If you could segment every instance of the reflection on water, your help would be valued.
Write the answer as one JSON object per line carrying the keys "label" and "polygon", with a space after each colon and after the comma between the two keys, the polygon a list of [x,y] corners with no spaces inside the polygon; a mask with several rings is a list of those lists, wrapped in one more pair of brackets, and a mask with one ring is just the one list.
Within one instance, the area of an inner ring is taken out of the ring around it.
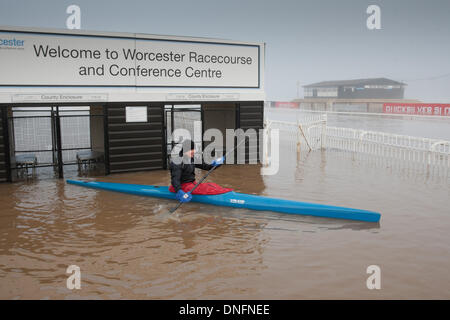
{"label": "reflection on water", "polygon": [[[141,197],[83,188],[53,179],[42,179],[34,181],[0,185],[0,299],[24,298],[119,299],[124,298],[153,299],[225,299],[380,298],[449,298],[450,222],[448,207],[450,188],[447,180],[428,179],[420,172],[396,170],[382,163],[359,160],[345,153],[316,151],[303,154],[298,163],[292,153],[282,153],[280,172],[274,176],[260,176],[260,166],[223,166],[207,179],[240,192],[373,210],[383,214],[379,224],[217,207],[203,204],[188,203],[178,209],[179,221],[168,218],[167,213],[174,205],[173,201]],[[86,179],[143,184],[167,185],[170,179],[167,171],[120,174]],[[375,292],[366,289],[366,267],[373,264],[380,265],[382,272],[382,290]],[[66,268],[73,264],[80,266],[82,290],[66,289]]]}

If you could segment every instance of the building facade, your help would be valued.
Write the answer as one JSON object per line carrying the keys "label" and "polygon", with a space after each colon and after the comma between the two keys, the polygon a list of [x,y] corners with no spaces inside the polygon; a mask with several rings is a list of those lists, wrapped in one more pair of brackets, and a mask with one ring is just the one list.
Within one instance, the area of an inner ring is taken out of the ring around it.
{"label": "building facade", "polygon": [[[213,126],[224,132],[228,129],[263,129],[264,91],[264,64],[265,44],[202,38],[140,34],[8,27],[0,27],[0,171],[0,181],[11,181],[26,162],[38,168],[51,167],[63,178],[65,165],[72,165],[84,155],[101,154],[107,173],[163,169],[167,167],[167,155],[173,130],[184,126],[176,119],[176,114],[188,114],[201,122],[201,134]],[[88,141],[83,145],[70,144],[69,140],[76,141],[87,135]],[[77,120],[88,126],[74,127]],[[199,144],[203,147],[205,142],[200,138]],[[68,139],[69,127],[72,137]]]}
{"label": "building facade", "polygon": [[311,84],[304,86],[304,99],[315,98],[356,99],[404,99],[404,89],[406,84],[396,81],[384,78],[373,78],[371,79],[339,80],[337,81],[325,81]]}

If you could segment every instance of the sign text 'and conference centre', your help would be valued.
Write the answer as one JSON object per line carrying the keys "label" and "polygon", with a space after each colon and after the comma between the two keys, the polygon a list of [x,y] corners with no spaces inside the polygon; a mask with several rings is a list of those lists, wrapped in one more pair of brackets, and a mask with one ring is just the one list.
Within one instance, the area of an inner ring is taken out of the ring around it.
{"label": "sign text 'and conference centre'", "polygon": [[30,33],[26,32],[0,32],[0,81],[1,85],[52,86],[114,86],[159,87],[209,87],[260,88],[260,45],[183,40],[93,36],[65,34]]}

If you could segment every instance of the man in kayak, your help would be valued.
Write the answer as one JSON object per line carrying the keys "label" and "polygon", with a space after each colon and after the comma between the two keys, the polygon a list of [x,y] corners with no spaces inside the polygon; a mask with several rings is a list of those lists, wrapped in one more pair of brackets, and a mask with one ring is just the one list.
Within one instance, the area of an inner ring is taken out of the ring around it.
{"label": "man in kayak", "polygon": [[[190,191],[195,185],[195,168],[199,168],[205,170],[209,170],[215,167],[221,166],[225,162],[225,157],[221,157],[212,161],[211,165],[204,163],[198,164],[194,164],[195,145],[192,140],[184,140],[182,143],[182,147],[178,155],[183,158],[180,164],[171,159],[170,163],[171,179],[171,185],[168,190],[176,193],[176,198],[182,202],[189,202],[192,198]],[[214,183],[202,183],[194,190],[194,194],[219,194],[231,191],[233,189],[223,188]]]}

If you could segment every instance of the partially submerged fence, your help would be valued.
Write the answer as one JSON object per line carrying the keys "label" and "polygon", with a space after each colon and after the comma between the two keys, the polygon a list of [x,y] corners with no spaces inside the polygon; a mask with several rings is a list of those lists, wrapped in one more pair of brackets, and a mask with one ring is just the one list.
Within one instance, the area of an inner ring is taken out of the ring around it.
{"label": "partially submerged fence", "polygon": [[439,140],[433,139],[378,132],[336,127],[327,127],[327,148],[368,154],[407,161],[422,163],[428,165],[442,166],[450,168],[450,141]]}
{"label": "partially submerged fence", "polygon": [[[387,160],[395,160],[417,166],[426,166],[434,172],[449,174],[450,168],[450,141],[441,140],[364,130],[357,129],[327,126],[327,114],[310,114],[297,114],[297,122],[292,122],[273,120],[266,120],[265,125],[267,130],[266,137],[270,137],[273,129],[279,129],[280,145],[284,151],[296,149],[298,159],[302,150],[312,150],[323,149],[347,152],[373,158],[383,158]],[[264,147],[267,152],[273,142],[269,138]],[[266,163],[270,160],[270,156],[266,153]]]}
{"label": "partially submerged fence", "polygon": [[273,120],[266,120],[265,125],[266,132],[265,147],[265,158],[268,162],[269,151],[273,142],[270,139],[272,129],[279,129],[280,146],[281,144],[285,148],[295,148],[298,155],[301,150],[306,148],[309,150],[321,149],[326,147],[326,130],[327,118],[326,114],[305,114],[297,117],[297,122],[292,122]]}

